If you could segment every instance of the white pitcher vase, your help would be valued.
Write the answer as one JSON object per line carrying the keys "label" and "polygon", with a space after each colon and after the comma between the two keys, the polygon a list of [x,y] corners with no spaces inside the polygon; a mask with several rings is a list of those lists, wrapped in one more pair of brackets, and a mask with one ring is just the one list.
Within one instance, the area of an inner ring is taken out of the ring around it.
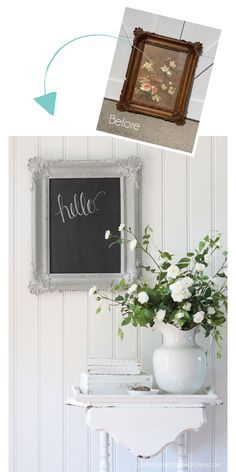
{"label": "white pitcher vase", "polygon": [[155,323],[157,328],[163,335],[163,344],[154,351],[153,358],[153,365],[154,373],[158,387],[163,391],[167,393],[180,394],[193,394],[203,387],[206,373],[206,359],[207,355],[204,350],[200,346],[196,344],[195,337],[198,331],[198,326],[186,331],[177,328],[173,325],[160,321]]}

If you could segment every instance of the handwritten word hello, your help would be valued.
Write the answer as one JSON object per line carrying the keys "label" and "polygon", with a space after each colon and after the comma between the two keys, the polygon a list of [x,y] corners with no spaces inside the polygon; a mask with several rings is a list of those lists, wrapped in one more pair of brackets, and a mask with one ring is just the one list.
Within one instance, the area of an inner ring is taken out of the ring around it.
{"label": "handwritten word hello", "polygon": [[96,204],[99,197],[106,196],[106,191],[99,191],[92,200],[91,198],[87,199],[82,191],[79,195],[76,192],[73,197],[73,201],[68,204],[70,205],[65,205],[63,201],[63,196],[60,194],[58,194],[57,199],[59,211],[53,215],[60,215],[63,223],[65,223],[65,214],[71,220],[77,217],[93,215],[98,209]]}

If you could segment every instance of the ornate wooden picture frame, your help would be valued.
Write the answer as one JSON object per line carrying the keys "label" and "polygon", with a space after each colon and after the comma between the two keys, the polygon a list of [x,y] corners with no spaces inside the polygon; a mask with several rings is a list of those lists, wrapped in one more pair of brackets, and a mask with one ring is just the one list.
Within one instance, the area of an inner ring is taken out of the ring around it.
{"label": "ornate wooden picture frame", "polygon": [[137,251],[130,251],[128,245],[115,248],[109,248],[110,242],[105,239],[105,232],[108,228],[117,235],[120,223],[134,227],[139,235],[139,199],[141,160],[136,157],[131,157],[125,160],[92,161],[84,160],[65,161],[61,160],[47,160],[36,157],[29,160],[28,165],[32,178],[32,272],[29,287],[30,292],[36,294],[56,290],[86,290],[95,285],[102,289],[109,288],[123,277],[129,284],[136,279],[140,270]]}
{"label": "ornate wooden picture frame", "polygon": [[183,40],[170,38],[153,33],[145,31],[141,28],[135,28],[133,45],[126,74],[126,78],[124,82],[119,101],[116,106],[118,110],[144,114],[155,117],[174,122],[178,125],[183,125],[185,122],[186,112],[194,77],[194,74],[199,57],[202,51],[202,45],[199,41],[194,43]]}

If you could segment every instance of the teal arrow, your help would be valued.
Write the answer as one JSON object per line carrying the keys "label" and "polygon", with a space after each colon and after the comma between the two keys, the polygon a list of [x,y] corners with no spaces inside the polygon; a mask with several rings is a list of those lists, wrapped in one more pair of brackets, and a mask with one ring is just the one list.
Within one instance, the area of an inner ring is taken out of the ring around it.
{"label": "teal arrow", "polygon": [[[69,41],[59,48],[54,54],[48,64],[46,68],[44,79],[44,95],[38,97],[34,99],[38,104],[50,114],[54,117],[55,106],[57,94],[56,92],[47,93],[46,88],[47,73],[53,61],[60,51],[70,44],[80,39],[91,37],[107,37],[115,39],[124,42],[130,46],[131,46],[129,41],[125,39],[111,35],[103,34],[97,33],[99,34],[89,34],[77,37]],[[150,63],[150,60],[140,49],[135,46],[132,46],[133,47],[142,53],[147,59]]]}
{"label": "teal arrow", "polygon": [[40,106],[46,110],[49,114],[54,115],[55,105],[57,92],[51,92],[38,97],[33,99],[40,105]]}

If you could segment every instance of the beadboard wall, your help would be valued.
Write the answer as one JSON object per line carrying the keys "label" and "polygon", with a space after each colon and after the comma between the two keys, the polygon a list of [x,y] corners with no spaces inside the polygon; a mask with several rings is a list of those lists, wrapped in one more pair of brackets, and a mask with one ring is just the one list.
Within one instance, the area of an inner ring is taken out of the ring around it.
{"label": "beadboard wall", "polygon": [[[48,293],[37,296],[30,294],[27,287],[30,277],[31,243],[30,173],[27,169],[27,162],[30,157],[37,155],[44,158],[83,159],[125,158],[131,155],[139,155],[142,160],[142,225],[151,224],[155,231],[156,243],[172,252],[179,254],[192,248],[203,235],[213,229],[223,232],[225,245],[226,217],[226,137],[200,137],[195,158],[109,137],[16,137],[10,139],[10,227],[11,247],[10,264],[11,268],[10,293],[10,386],[11,472],[94,472],[98,470],[98,434],[87,431],[84,421],[84,413],[78,409],[64,406],[65,399],[72,395],[71,384],[78,384],[80,372],[85,369],[88,356],[100,357],[141,358],[145,372],[152,372],[151,361],[153,349],[162,341],[159,334],[151,330],[127,328],[123,343],[116,336],[119,319],[115,311],[95,314],[95,305],[86,292]],[[226,472],[226,355],[225,342],[222,362],[215,360],[214,350],[210,353],[207,380],[207,384],[212,384],[225,404],[213,410],[207,410],[208,424],[201,432],[189,434],[187,440],[190,471]],[[112,443],[110,460],[112,472],[160,471],[168,472],[175,471],[176,451],[174,446],[170,446],[157,456],[146,460],[136,458],[124,448]],[[206,347],[208,342],[202,337],[199,342]]]}

